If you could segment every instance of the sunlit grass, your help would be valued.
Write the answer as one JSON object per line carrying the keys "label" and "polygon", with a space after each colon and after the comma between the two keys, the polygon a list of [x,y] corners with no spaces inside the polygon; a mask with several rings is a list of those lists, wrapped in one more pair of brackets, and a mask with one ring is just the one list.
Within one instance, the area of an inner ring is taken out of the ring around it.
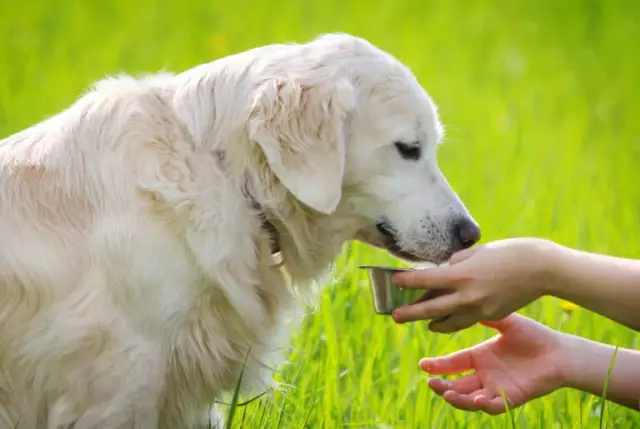
{"label": "sunlit grass", "polygon": [[[0,136],[5,136],[56,112],[71,103],[91,82],[106,75],[123,72],[140,73],[163,69],[176,71],[260,44],[292,40],[303,41],[327,31],[345,31],[365,37],[408,64],[437,102],[447,129],[447,142],[438,153],[442,169],[483,228],[484,240],[523,235],[543,236],[573,247],[640,258],[639,226],[640,198],[637,163],[640,158],[640,60],[638,53],[640,2],[625,0],[607,2],[585,1],[401,1],[253,1],[245,2],[154,0],[33,1],[0,3]],[[328,286],[295,335],[289,365],[279,368],[276,377],[290,387],[267,398],[233,410],[236,427],[331,428],[504,428],[512,425],[509,415],[494,417],[454,410],[427,389],[417,363],[421,357],[445,354],[484,340],[494,332],[480,326],[452,335],[431,335],[425,322],[396,326],[388,317],[374,315],[364,275],[355,268],[358,263],[400,263],[384,253],[356,244],[346,249]],[[600,427],[600,400],[578,392],[563,390],[512,411],[516,428]],[[547,298],[527,307],[523,312],[555,328],[623,347],[637,347],[638,335],[582,308]],[[640,416],[609,403],[603,424],[612,428],[640,428]]]}

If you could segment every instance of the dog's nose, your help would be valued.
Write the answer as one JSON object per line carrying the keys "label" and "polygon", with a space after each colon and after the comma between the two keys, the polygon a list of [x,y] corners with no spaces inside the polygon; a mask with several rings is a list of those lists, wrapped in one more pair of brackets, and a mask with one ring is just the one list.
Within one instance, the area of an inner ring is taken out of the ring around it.
{"label": "dog's nose", "polygon": [[481,236],[481,231],[478,225],[472,220],[468,218],[463,218],[454,223],[454,236],[458,239],[461,244],[463,248],[468,248],[472,246],[480,240]]}

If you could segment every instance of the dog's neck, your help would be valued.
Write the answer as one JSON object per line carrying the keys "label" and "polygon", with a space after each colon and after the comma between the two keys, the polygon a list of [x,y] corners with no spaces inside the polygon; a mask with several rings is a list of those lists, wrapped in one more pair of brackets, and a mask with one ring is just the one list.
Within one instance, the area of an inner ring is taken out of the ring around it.
{"label": "dog's neck", "polygon": [[[239,182],[242,189],[246,189],[248,202],[259,214],[262,227],[272,244],[271,265],[279,267],[285,265],[290,274],[298,281],[304,282],[315,276],[331,263],[339,252],[343,240],[337,240],[334,227],[326,233],[320,232],[318,223],[309,224],[311,217],[296,208],[289,207],[288,202],[280,201],[284,194],[276,189],[281,186],[271,174],[261,171],[266,168],[263,160],[249,149],[238,149],[240,144],[231,145],[227,142],[243,137],[245,133],[235,129],[215,129],[216,117],[223,113],[209,110],[186,111],[186,106],[197,105],[214,106],[215,102],[204,103],[202,97],[215,97],[215,91],[203,91],[199,73],[189,72],[175,79],[180,90],[175,96],[180,101],[176,114],[184,123],[198,146],[212,149],[217,154],[221,169]],[[297,233],[304,235],[309,233],[309,227],[316,231],[311,248],[300,248],[301,243],[293,237]],[[285,217],[299,216],[305,224],[301,231],[289,230],[283,224]],[[247,183],[247,170],[251,170],[256,177],[252,179],[262,183]],[[237,137],[231,138],[233,133],[237,133]],[[287,207],[277,207],[281,203]],[[244,144],[251,146],[248,140]]]}
{"label": "dog's neck", "polygon": [[[241,186],[242,193],[249,202],[250,206],[258,213],[263,231],[267,234],[269,241],[271,257],[272,261],[270,265],[275,268],[280,268],[284,263],[282,256],[282,251],[280,234],[274,224],[269,219],[268,215],[256,197],[252,194],[248,180],[244,180]],[[227,160],[226,154],[222,149],[216,152],[218,160],[224,169],[225,169]]]}
{"label": "dog's neck", "polygon": [[238,158],[233,148],[220,148],[216,152],[221,163],[221,168],[236,178],[239,188],[248,204],[257,217],[256,221],[260,222],[262,231],[270,243],[270,266],[284,269],[291,281],[303,289],[310,283],[316,283],[320,277],[324,277],[341,250],[343,243],[349,239],[349,231],[353,230],[351,220],[334,217],[331,223],[326,222],[323,217],[311,212],[293,198],[289,198],[281,188],[281,184],[270,173],[262,160],[250,160]]}

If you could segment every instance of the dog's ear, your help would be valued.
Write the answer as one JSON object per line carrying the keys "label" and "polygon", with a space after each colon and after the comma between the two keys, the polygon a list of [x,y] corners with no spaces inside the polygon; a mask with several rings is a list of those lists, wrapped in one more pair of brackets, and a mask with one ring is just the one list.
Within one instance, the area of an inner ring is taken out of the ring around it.
{"label": "dog's ear", "polygon": [[266,158],[269,166],[279,180],[296,198],[308,206],[322,213],[329,214],[335,210],[340,200],[345,161],[345,123],[350,111],[355,107],[354,87],[345,79],[328,80],[317,83],[299,82],[293,79],[273,79],[266,82],[259,87],[253,100],[251,117],[249,123],[249,137],[259,145]]}

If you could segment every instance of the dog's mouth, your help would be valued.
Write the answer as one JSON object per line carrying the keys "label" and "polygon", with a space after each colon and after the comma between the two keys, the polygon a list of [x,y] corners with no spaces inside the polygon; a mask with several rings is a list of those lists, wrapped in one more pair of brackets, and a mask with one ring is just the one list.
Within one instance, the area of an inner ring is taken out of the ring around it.
{"label": "dog's mouth", "polygon": [[388,251],[396,256],[409,261],[414,262],[421,262],[421,258],[409,252],[404,251],[398,244],[397,235],[395,229],[385,222],[376,222],[376,228],[383,238],[383,247]]}
{"label": "dog's mouth", "polygon": [[398,258],[411,262],[417,263],[426,262],[434,264],[440,264],[448,260],[451,255],[450,252],[431,252],[417,253],[404,250],[399,243],[398,234],[394,227],[385,221],[380,221],[375,224],[375,228],[369,228],[368,230],[360,232],[357,237],[358,240],[370,245],[387,251]]}

